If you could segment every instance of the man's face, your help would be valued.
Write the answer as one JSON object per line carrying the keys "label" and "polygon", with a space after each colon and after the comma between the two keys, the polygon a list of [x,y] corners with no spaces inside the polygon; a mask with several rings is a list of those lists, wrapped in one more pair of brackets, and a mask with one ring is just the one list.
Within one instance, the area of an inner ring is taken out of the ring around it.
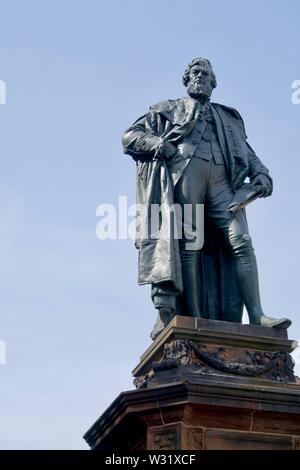
{"label": "man's face", "polygon": [[204,64],[197,64],[191,67],[189,75],[190,79],[187,86],[187,91],[190,96],[201,101],[205,101],[210,98],[213,89],[211,84],[212,80],[211,71],[207,64],[203,63]]}

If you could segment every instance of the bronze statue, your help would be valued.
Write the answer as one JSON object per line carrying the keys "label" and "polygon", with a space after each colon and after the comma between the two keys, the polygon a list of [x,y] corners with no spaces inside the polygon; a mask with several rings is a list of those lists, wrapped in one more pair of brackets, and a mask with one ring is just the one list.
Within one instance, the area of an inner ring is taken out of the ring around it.
{"label": "bronze statue", "polygon": [[[247,309],[250,324],[287,329],[292,322],[288,319],[276,319],[264,315],[261,304],[256,259],[248,229],[244,206],[249,195],[249,200],[254,199],[253,194],[259,197],[267,197],[272,194],[273,184],[269,172],[248,143],[243,121],[238,111],[230,107],[210,102],[211,94],[217,83],[211,64],[206,58],[195,58],[184,72],[183,81],[189,95],[175,100],[167,100],[151,106],[148,112],[127,129],[123,137],[124,152],[132,156],[137,164],[137,201],[138,205],[136,246],[139,250],[139,284],[152,284],[152,299],[159,315],[151,336],[153,340],[176,314],[237,322],[241,322],[243,306]],[[184,215],[186,205],[192,205],[191,216],[180,220],[183,233],[181,238],[161,236],[172,231],[179,222],[167,212],[174,205],[180,206]],[[191,240],[200,238],[196,215],[198,205],[205,205],[204,246],[197,245],[190,247]],[[159,205],[160,209],[158,237],[150,231],[151,207]],[[245,203],[235,203],[246,187]],[[246,177],[251,181],[245,185]]]}

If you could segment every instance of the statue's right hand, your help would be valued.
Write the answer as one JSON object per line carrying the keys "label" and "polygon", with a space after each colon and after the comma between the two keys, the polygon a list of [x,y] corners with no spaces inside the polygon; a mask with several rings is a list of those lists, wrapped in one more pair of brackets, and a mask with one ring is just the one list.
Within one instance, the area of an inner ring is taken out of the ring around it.
{"label": "statue's right hand", "polygon": [[158,146],[158,154],[163,157],[167,159],[171,158],[177,151],[177,148],[171,143],[166,140],[161,140],[160,144]]}

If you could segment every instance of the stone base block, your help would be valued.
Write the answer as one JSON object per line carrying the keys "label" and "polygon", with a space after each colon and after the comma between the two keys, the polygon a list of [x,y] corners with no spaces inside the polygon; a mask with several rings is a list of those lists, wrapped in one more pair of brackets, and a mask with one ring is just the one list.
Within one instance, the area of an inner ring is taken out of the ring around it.
{"label": "stone base block", "polygon": [[293,363],[290,353],[297,344],[288,339],[286,331],[247,325],[177,316],[143,354],[139,363],[133,372],[137,389],[121,393],[84,436],[91,448],[108,451],[159,450],[295,450],[300,448],[300,384],[293,372]]}

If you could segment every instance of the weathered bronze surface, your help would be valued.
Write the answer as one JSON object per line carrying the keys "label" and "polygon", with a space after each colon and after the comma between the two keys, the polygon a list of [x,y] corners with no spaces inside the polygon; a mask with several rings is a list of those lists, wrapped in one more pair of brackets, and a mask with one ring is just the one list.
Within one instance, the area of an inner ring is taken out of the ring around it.
{"label": "weathered bronze surface", "polygon": [[[124,152],[132,156],[137,165],[137,203],[141,209],[137,213],[137,230],[136,245],[139,250],[139,284],[152,284],[152,299],[158,312],[158,318],[151,336],[154,340],[176,314],[241,323],[243,306],[247,309],[250,324],[285,329],[292,323],[287,318],[275,319],[264,315],[260,299],[257,265],[246,218],[245,205],[258,197],[269,197],[272,193],[273,183],[268,170],[248,143],[243,121],[238,111],[227,106],[211,102],[211,94],[217,83],[211,64],[207,59],[197,58],[185,70],[183,81],[189,95],[178,99],[164,101],[150,107],[149,111],[128,128],[123,137]],[[153,216],[151,210],[154,204],[161,208],[158,229],[153,233]],[[197,217],[197,208],[204,204],[205,227],[201,226]],[[175,218],[170,216],[170,210],[175,206],[180,209]],[[182,237],[175,237],[176,227],[182,228]],[[188,214],[185,210],[189,204],[192,209]],[[246,177],[251,183],[245,186]],[[202,244],[204,229],[204,246]]]}

